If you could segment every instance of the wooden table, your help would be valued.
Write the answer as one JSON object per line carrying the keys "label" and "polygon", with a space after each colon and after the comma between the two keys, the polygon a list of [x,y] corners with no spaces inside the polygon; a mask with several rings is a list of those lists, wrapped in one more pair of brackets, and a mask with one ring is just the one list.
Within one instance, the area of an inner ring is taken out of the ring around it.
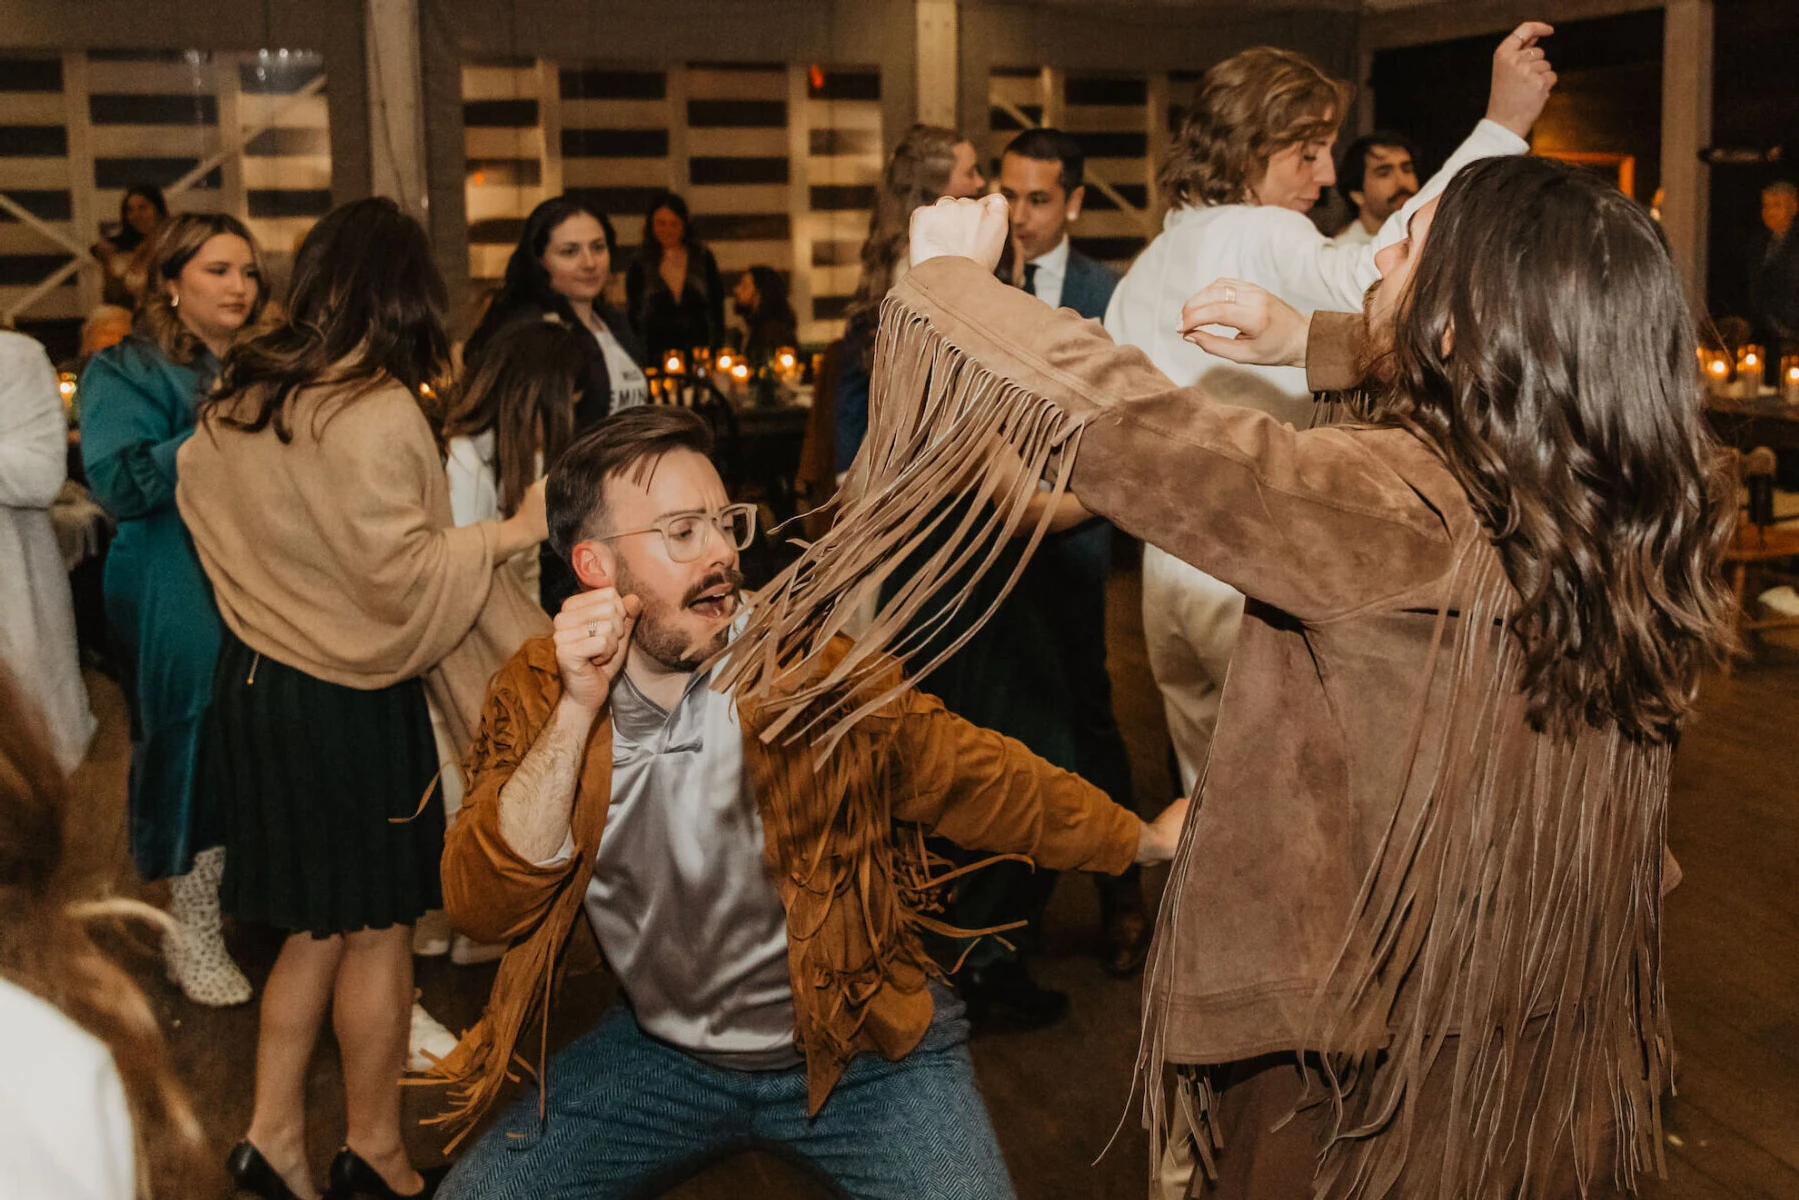
{"label": "wooden table", "polygon": [[1767,445],[1777,450],[1799,451],[1799,405],[1785,405],[1772,396],[1755,399],[1722,399],[1707,397],[1705,409],[1707,418],[1720,441],[1744,451]]}

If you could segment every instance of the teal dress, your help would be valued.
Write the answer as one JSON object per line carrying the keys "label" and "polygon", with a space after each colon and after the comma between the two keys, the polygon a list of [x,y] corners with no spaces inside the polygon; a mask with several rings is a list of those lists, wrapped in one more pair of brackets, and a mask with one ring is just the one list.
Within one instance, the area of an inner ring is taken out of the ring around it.
{"label": "teal dress", "polygon": [[193,368],[174,364],[152,343],[134,336],[94,356],[80,379],[81,449],[90,490],[119,523],[104,569],[104,600],[109,626],[132,667],[133,751],[130,775],[130,843],[136,867],[145,881],[187,873],[194,853],[211,843],[195,834],[195,768],[201,724],[210,700],[222,629],[213,594],[176,505],[176,452],[195,429],[197,401],[216,376],[219,361],[208,353]]}

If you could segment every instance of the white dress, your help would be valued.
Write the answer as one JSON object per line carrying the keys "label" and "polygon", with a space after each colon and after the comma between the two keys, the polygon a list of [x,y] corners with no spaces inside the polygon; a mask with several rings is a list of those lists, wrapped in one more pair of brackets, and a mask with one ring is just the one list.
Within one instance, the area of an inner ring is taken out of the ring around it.
{"label": "white dress", "polygon": [[[1261,410],[1302,430],[1311,423],[1313,404],[1303,368],[1241,365],[1211,355],[1180,337],[1178,316],[1186,299],[1217,278],[1230,277],[1262,286],[1302,312],[1361,310],[1365,289],[1377,279],[1376,251],[1403,239],[1413,211],[1440,193],[1463,167],[1482,157],[1526,153],[1528,144],[1500,126],[1484,119],[1419,193],[1385,223],[1376,238],[1362,245],[1333,244],[1303,214],[1280,207],[1237,204],[1178,208],[1166,215],[1164,229],[1136,260],[1113,294],[1104,323],[1115,342],[1140,347],[1176,385],[1202,384],[1217,401]],[[1185,791],[1190,795],[1205,762],[1244,600],[1234,589],[1153,546],[1146,546],[1143,567],[1143,615],[1151,668],[1160,688]]]}
{"label": "white dress", "polygon": [[42,346],[31,337],[0,330],[0,657],[25,695],[38,706],[62,769],[70,772],[81,762],[96,726],[80,671],[71,593],[66,568],[55,537],[49,511],[67,476],[67,429],[56,375]]}
{"label": "white dress", "polygon": [[7,1066],[0,1074],[0,1194],[49,1200],[134,1200],[136,1174],[133,1127],[121,1079],[107,1047],[41,998],[0,977],[0,1054]]}

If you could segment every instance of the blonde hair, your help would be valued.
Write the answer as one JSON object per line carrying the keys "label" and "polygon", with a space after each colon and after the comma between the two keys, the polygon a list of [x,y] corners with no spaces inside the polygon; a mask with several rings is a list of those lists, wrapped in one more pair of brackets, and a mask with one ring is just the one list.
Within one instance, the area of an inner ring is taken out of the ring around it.
{"label": "blonde hair", "polygon": [[867,236],[861,250],[861,273],[857,289],[845,315],[850,327],[871,326],[880,303],[893,284],[894,268],[907,246],[910,217],[915,208],[935,202],[945,194],[955,166],[955,147],[966,140],[958,131],[938,126],[918,124],[911,127],[895,148],[886,165]]}
{"label": "blonde hair", "polygon": [[171,925],[166,915],[141,903],[109,896],[64,856],[70,789],[48,747],[47,734],[36,711],[4,665],[0,664],[0,761],[0,976],[60,1011],[106,1047],[119,1074],[132,1122],[139,1198],[194,1196],[210,1186],[214,1172],[201,1124],[176,1073],[153,1008],[128,971],[102,951],[95,938],[96,928],[123,920],[145,922],[159,935]]}
{"label": "blonde hair", "polygon": [[206,348],[179,317],[166,286],[177,281],[189,262],[212,237],[229,234],[243,239],[250,248],[259,284],[250,311],[240,331],[241,336],[255,331],[267,301],[266,273],[261,250],[245,224],[227,213],[180,214],[160,229],[156,249],[150,261],[144,295],[137,314],[135,332],[153,342],[171,362],[190,366],[201,358]]}
{"label": "blonde hair", "polygon": [[1309,58],[1296,52],[1265,46],[1249,48],[1211,67],[1204,75],[1158,175],[1157,184],[1165,201],[1174,207],[1242,203],[1265,174],[1270,158],[1290,145],[1329,137],[1342,121],[1354,91],[1349,83],[1333,78]]}

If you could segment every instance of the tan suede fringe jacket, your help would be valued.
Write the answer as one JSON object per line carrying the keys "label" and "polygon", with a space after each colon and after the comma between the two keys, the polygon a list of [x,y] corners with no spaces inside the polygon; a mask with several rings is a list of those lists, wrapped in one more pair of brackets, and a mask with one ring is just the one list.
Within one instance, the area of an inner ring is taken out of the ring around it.
{"label": "tan suede fringe jacket", "polygon": [[[913,1050],[931,1020],[933,1003],[925,981],[935,969],[914,928],[948,929],[929,914],[934,890],[951,876],[933,874],[921,840],[928,833],[967,847],[1027,857],[1044,867],[1121,873],[1137,855],[1141,822],[1081,778],[1048,765],[1010,738],[973,726],[921,692],[910,691],[876,711],[822,760],[803,742],[765,740],[767,709],[740,702],[745,767],[765,829],[767,862],[786,911],[797,1042],[805,1057],[811,1113],[817,1112],[854,1055],[871,1051],[896,1060]],[[562,688],[550,638],[529,640],[492,682],[471,759],[471,788],[446,840],[441,874],[446,908],[459,930],[483,942],[509,941],[485,1013],[452,1053],[419,1083],[449,1083],[451,1108],[434,1119],[464,1138],[521,1062],[543,1083],[547,1066],[546,1017],[559,972],[598,961],[598,947],[582,909],[611,799],[612,722],[603,715],[590,736],[572,812],[573,855],[556,866],[539,866],[516,855],[499,830],[499,794],[554,713]],[[521,1036],[535,1021],[539,1040],[530,1063],[517,1053]],[[847,645],[841,641],[825,649],[826,672]]]}
{"label": "tan suede fringe jacket", "polygon": [[[1088,508],[1241,590],[1249,598],[1204,782],[1173,868],[1147,976],[1140,1077],[1159,1153],[1171,1070],[1205,1156],[1216,1143],[1207,1066],[1284,1052],[1320,1061],[1336,1137],[1318,1164],[1317,1197],[1497,1200],[1544,1195],[1571,1165],[1583,1180],[1610,1174],[1626,1187],[1660,1163],[1660,1107],[1671,1051],[1661,987],[1659,931],[1670,746],[1631,741],[1609,726],[1558,738],[1532,730],[1519,689],[1522,651],[1505,625],[1517,599],[1463,490],[1428,446],[1400,428],[1334,425],[1304,431],[1169,382],[1139,350],[1115,346],[1100,327],[998,283],[971,259],[938,259],[915,267],[888,298],[882,314],[867,436],[835,525],[768,589],[732,654],[736,685],[798,726],[829,705],[824,739],[853,737],[867,704],[896,702],[877,665],[918,599],[1022,526],[1039,477],[1071,489]],[[938,570],[877,614],[871,632],[831,668],[839,692],[789,707],[781,691],[820,662],[829,632],[942,513],[969,510],[943,500],[973,493],[993,501],[948,539]],[[1352,387],[1358,317],[1318,317],[1313,323],[1313,386]]]}

